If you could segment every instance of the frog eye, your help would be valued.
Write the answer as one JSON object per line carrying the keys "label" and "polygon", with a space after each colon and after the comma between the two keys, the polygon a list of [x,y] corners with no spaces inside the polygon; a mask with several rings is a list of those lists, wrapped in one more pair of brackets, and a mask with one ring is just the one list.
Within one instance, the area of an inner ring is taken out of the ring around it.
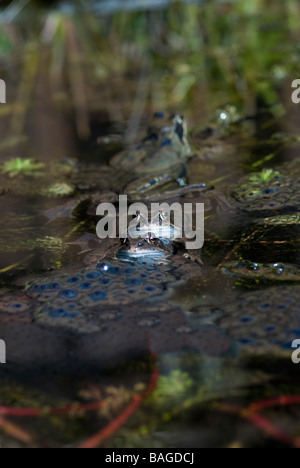
{"label": "frog eye", "polygon": [[136,219],[139,220],[141,216],[141,212],[138,210],[135,215],[132,215],[132,219]]}
{"label": "frog eye", "polygon": [[161,220],[166,220],[168,217],[168,213],[163,211],[160,211],[159,216]]}

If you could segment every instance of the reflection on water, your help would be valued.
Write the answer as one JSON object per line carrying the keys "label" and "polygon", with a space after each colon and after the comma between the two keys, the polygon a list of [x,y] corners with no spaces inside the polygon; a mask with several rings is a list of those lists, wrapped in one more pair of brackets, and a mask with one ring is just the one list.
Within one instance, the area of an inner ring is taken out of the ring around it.
{"label": "reflection on water", "polygon": [[[285,445],[297,446],[295,435],[299,432],[297,366],[291,362],[292,341],[300,337],[299,275],[299,107],[291,102],[291,83],[298,76],[298,5],[292,0],[270,6],[257,2],[179,2],[168,7],[168,2],[140,2],[121,2],[59,3],[49,9],[39,8],[36,2],[11,2],[0,22],[0,78],[7,82],[7,104],[0,105],[0,206],[2,218],[0,242],[0,338],[7,342],[7,365],[1,367],[1,413],[8,421],[0,421],[5,446],[48,446],[171,447],[212,446],[243,447]],[[130,256],[130,247],[117,240],[100,241],[95,235],[97,220],[95,209],[100,202],[114,202],[127,186],[132,201],[166,200],[180,203],[200,201],[206,205],[205,244],[200,256],[177,243],[164,255],[148,255],[146,259]],[[188,153],[181,118],[168,127],[167,138],[161,138],[166,126],[163,112],[181,112],[188,120]],[[270,435],[265,434],[260,410],[268,421]],[[201,186],[201,190],[190,190],[188,185]],[[157,109],[155,124],[150,118]],[[97,431],[96,440],[88,438]]]}

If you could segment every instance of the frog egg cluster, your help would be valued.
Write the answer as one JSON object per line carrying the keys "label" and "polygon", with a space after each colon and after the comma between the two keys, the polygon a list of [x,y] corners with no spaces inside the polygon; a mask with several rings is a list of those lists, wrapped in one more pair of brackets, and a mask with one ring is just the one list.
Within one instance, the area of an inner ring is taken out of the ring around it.
{"label": "frog egg cluster", "polygon": [[265,225],[278,226],[276,225],[282,226],[295,225],[299,225],[300,223],[300,213],[295,213],[297,214],[289,214],[281,216],[277,216],[265,218],[258,223],[260,224]]}
{"label": "frog egg cluster", "polygon": [[268,351],[272,347],[287,349],[291,349],[291,344],[294,339],[300,338],[300,287],[282,286],[243,295],[232,306],[228,306],[225,310],[225,315],[218,321],[219,327],[223,330],[243,347],[250,347],[256,350],[263,351]]}
{"label": "frog egg cluster", "polygon": [[14,297],[10,299],[6,297],[1,300],[0,301],[0,314],[3,314],[2,313],[11,315],[25,313],[29,311],[31,304],[30,300],[26,299],[22,297]]}
{"label": "frog egg cluster", "polygon": [[300,267],[296,265],[285,264],[281,263],[264,264],[260,264],[249,261],[242,261],[237,263],[233,262],[225,263],[222,267],[223,273],[227,274],[231,274],[242,277],[257,279],[262,279],[276,281],[300,281]]}
{"label": "frog egg cluster", "polygon": [[120,262],[106,262],[99,264],[92,268],[87,268],[73,275],[59,275],[45,281],[35,282],[28,288],[27,293],[37,301],[38,318],[46,315],[56,321],[60,319],[64,320],[81,319],[88,314],[90,309],[96,309],[104,312],[108,306],[115,306],[128,304],[139,303],[155,296],[164,294],[167,283],[175,281],[175,277],[161,269],[156,269],[139,266],[137,267],[127,266]]}
{"label": "frog egg cluster", "polygon": [[265,180],[263,177],[263,173],[252,174],[249,176],[245,177],[235,189],[232,195],[241,205],[241,208],[246,211],[263,211],[281,209],[288,207],[296,207],[300,205],[300,178],[296,176],[292,177],[284,172],[275,172],[274,170],[273,176]]}

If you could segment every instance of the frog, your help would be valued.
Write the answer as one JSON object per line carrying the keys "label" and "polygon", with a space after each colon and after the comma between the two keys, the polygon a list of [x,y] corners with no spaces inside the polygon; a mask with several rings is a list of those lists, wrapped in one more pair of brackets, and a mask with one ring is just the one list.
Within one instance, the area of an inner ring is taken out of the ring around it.
{"label": "frog", "polygon": [[128,171],[136,175],[154,174],[156,173],[160,174],[166,171],[171,167],[185,162],[191,153],[191,149],[187,139],[187,120],[180,114],[169,115],[162,112],[157,112],[154,115],[148,129],[147,135],[140,144],[131,149],[126,150],[113,157],[110,161],[111,166]]}
{"label": "frog", "polygon": [[186,162],[193,155],[187,139],[187,122],[183,115],[160,112],[156,112],[149,125],[144,138],[130,147],[112,156],[108,163],[92,164],[79,164],[72,177],[73,182],[77,189],[85,192],[91,190],[112,190],[133,195],[140,193],[146,194],[173,184],[178,187],[184,180],[186,173]]}
{"label": "frog", "polygon": [[111,158],[108,165],[104,164],[79,164],[73,172],[71,179],[74,185],[74,190],[81,190],[81,195],[55,208],[51,208],[44,213],[50,222],[57,219],[71,217],[75,209],[83,202],[90,200],[90,205],[87,210],[89,215],[95,214],[96,208],[101,202],[115,202],[120,193],[128,194],[130,201],[145,200],[148,194],[158,193],[158,191],[175,183],[176,189],[185,184],[183,178],[186,172],[185,163],[191,155],[191,150],[187,140],[187,120],[179,114],[172,114],[156,112],[150,124],[145,138],[131,149],[124,150]]}
{"label": "frog", "polygon": [[[120,170],[128,174],[125,179],[128,183],[124,186],[130,202],[142,201],[148,204],[158,201],[162,202],[166,201],[171,204],[175,202],[183,203],[203,203],[206,212],[231,209],[224,194],[203,183],[187,186],[177,170],[180,165],[180,172],[191,155],[191,150],[187,140],[187,122],[185,118],[177,113],[173,115],[156,112],[148,129],[147,135],[140,144],[131,149],[126,150],[113,157],[110,162],[110,167],[117,174],[118,182],[123,178],[119,174]],[[118,203],[118,194],[115,186],[108,190],[81,195],[77,200],[72,200],[61,207],[48,210],[45,214],[50,222],[55,219],[63,217],[67,218],[72,216],[77,206],[76,201],[80,204],[88,201],[87,215],[95,216],[99,204],[105,202]],[[135,243],[126,239],[127,252],[137,257],[148,252],[157,257],[159,249],[161,254],[172,253],[174,249],[174,242],[162,241],[155,236],[145,235]],[[112,185],[116,183],[116,178],[112,177]],[[185,242],[184,238],[180,240],[181,245]],[[105,172],[107,180],[110,172]],[[198,253],[194,260],[199,261]]]}
{"label": "frog", "polygon": [[198,264],[202,266],[201,253],[201,249],[190,249],[186,247],[189,240],[182,231],[182,227],[177,224],[176,215],[172,221],[170,214],[160,209],[149,216],[145,217],[145,213],[138,211],[134,217],[134,226],[129,228],[126,233],[126,239],[124,239],[124,244],[117,254],[125,261],[127,257],[136,259],[141,258],[143,262],[146,257],[154,258],[158,261],[163,263],[165,259],[171,259],[176,255],[180,254]]}
{"label": "frog", "polygon": [[124,259],[127,255],[134,258],[143,258],[148,256],[166,258],[170,256],[174,251],[174,247],[172,241],[182,235],[179,231],[174,223],[169,219],[167,214],[162,210],[160,210],[151,217],[152,213],[144,213],[138,210],[133,218],[134,222],[133,226],[130,225],[125,235],[124,244],[119,253]]}
{"label": "frog", "polygon": [[158,238],[153,238],[148,234],[144,237],[133,239],[127,238],[124,244],[117,252],[117,256],[125,261],[128,257],[130,259],[134,258],[138,259],[139,258],[145,259],[145,257],[150,257],[153,259],[159,260],[161,262],[172,255],[174,250],[171,242],[166,240],[164,241]]}

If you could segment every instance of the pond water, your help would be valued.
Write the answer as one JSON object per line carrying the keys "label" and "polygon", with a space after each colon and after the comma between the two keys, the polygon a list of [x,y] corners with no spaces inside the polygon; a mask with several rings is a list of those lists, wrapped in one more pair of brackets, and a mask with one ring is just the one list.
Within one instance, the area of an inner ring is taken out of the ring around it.
{"label": "pond water", "polygon": [[[299,5],[293,0],[280,4],[276,1],[196,2],[142,2],[53,2],[17,2],[8,2],[0,23],[0,79],[6,83],[6,103],[0,104],[0,205],[2,222],[0,240],[0,339],[6,342],[6,364],[0,364],[0,428],[3,447],[145,447],[170,448],[209,447],[298,447],[300,390],[297,345],[300,338],[300,227],[299,106],[292,101],[292,82],[299,77]],[[140,240],[98,239],[96,208],[101,203],[117,203],[120,194],[128,194],[130,202],[205,203],[205,241],[201,251],[186,250],[184,242],[167,242],[145,236]]]}

